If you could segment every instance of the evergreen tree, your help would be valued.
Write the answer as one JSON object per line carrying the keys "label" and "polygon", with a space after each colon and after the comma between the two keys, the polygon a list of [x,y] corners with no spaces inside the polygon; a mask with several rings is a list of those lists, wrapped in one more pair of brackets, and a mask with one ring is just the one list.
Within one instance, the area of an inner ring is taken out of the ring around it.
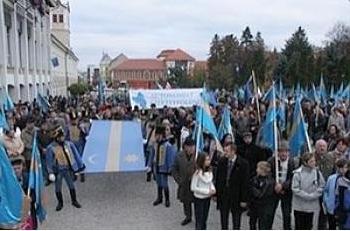
{"label": "evergreen tree", "polygon": [[314,56],[312,47],[308,40],[306,35],[305,30],[299,27],[297,31],[293,34],[291,38],[287,40],[286,44],[284,49],[282,49],[282,54],[280,66],[280,74],[284,77],[285,81],[288,85],[294,85],[299,82],[304,86],[313,78],[314,74]]}

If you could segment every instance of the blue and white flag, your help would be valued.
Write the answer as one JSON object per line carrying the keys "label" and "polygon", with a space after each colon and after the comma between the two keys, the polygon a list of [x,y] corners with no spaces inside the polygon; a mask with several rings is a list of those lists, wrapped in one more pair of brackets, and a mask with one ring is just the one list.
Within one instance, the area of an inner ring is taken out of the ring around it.
{"label": "blue and white flag", "polygon": [[306,143],[308,146],[309,151],[311,151],[310,143],[307,131],[307,125],[304,120],[303,114],[301,106],[301,99],[299,96],[296,101],[294,109],[293,118],[293,123],[292,128],[290,134],[289,142],[290,148],[290,152],[295,156],[297,156],[301,154],[303,150],[302,149]]}
{"label": "blue and white flag", "polygon": [[141,127],[141,123],[136,121],[93,121],[84,151],[83,160],[86,166],[86,172],[90,173],[105,172],[117,172],[140,171],[145,170],[144,154],[143,147],[143,141]]}
{"label": "blue and white flag", "polygon": [[36,214],[38,218],[41,223],[46,219],[46,211],[43,205],[44,203],[44,187],[43,172],[40,154],[38,147],[37,140],[37,133],[36,131],[33,139],[32,152],[31,163],[29,173],[29,183],[28,188],[34,191],[35,196],[35,200],[34,205],[36,209]]}
{"label": "blue and white flag", "polygon": [[218,130],[218,139],[221,140],[222,140],[225,134],[231,134],[232,138],[233,136],[233,135],[231,123],[231,114],[227,106],[225,106],[224,109],[222,116],[222,117]]}
{"label": "blue and white flag", "polygon": [[4,148],[1,144],[0,147],[0,227],[5,228],[17,225],[21,222],[24,193],[15,175],[11,164],[8,158]]}

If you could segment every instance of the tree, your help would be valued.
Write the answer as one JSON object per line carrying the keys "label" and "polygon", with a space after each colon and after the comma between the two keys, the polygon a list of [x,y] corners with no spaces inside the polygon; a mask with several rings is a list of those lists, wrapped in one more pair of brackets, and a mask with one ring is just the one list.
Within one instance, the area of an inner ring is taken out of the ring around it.
{"label": "tree", "polygon": [[350,27],[342,23],[337,23],[330,31],[327,35],[329,39],[324,50],[324,54],[325,58],[323,65],[326,65],[325,75],[329,78],[329,82],[336,84],[340,84],[340,82],[344,81],[346,76],[350,81]]}
{"label": "tree", "polygon": [[89,88],[88,84],[84,83],[75,83],[71,85],[68,88],[69,91],[72,96],[74,96],[74,97],[83,95],[89,92],[90,88]]}
{"label": "tree", "polygon": [[306,85],[309,81],[313,79],[314,75],[314,55],[312,47],[308,40],[306,35],[305,30],[300,27],[298,29],[286,43],[285,48],[282,49],[282,55],[279,69],[283,72],[278,73],[284,77],[285,82],[289,85],[293,85],[299,82],[303,85]]}

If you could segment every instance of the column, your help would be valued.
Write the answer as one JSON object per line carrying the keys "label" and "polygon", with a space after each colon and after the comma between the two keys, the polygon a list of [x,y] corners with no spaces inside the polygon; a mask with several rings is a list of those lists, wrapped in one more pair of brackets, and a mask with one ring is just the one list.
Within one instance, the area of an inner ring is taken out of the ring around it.
{"label": "column", "polygon": [[14,58],[14,96],[12,100],[15,102],[19,101],[20,97],[19,84],[18,77],[19,79],[19,64],[20,60],[19,55],[19,39],[18,34],[17,15],[17,3],[14,3],[14,9],[12,17],[13,28],[12,29],[12,33],[14,44],[14,54],[13,52]]}
{"label": "column", "polygon": [[43,55],[42,48],[42,34],[41,19],[41,15],[38,14],[36,10],[35,13],[37,16],[37,43],[38,49],[37,56],[38,60],[37,67],[38,68],[39,84],[38,92],[42,94],[43,92],[42,82],[43,70],[43,64],[42,59]]}
{"label": "column", "polygon": [[29,71],[29,51],[28,32],[28,24],[27,13],[25,13],[25,15],[23,25],[24,29],[23,27],[24,46],[24,61],[23,59],[25,69],[24,74],[24,92],[25,90],[24,96],[25,98],[21,100],[28,101],[32,100],[31,98],[30,100],[29,87],[29,80],[30,76]]}
{"label": "column", "polygon": [[35,10],[33,10],[33,18],[32,35],[32,45],[31,43],[33,50],[32,48],[33,52],[32,57],[33,68],[32,83],[32,87],[34,98],[37,98],[38,90],[36,84],[36,78],[38,73],[37,72],[37,51],[36,44],[35,42],[37,37],[36,32],[37,25],[36,24],[35,19],[36,13],[35,15]]}
{"label": "column", "polygon": [[6,82],[7,74],[7,52],[6,33],[6,29],[5,22],[3,0],[0,0],[0,73],[1,79],[0,81],[1,93],[5,92],[3,91],[7,92],[7,86]]}

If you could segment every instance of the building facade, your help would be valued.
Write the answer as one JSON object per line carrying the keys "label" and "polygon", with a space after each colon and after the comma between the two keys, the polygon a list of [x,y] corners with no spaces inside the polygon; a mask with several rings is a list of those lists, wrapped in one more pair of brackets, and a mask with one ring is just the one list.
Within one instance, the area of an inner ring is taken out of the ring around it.
{"label": "building facade", "polygon": [[51,37],[51,53],[52,71],[52,75],[53,95],[61,95],[66,96],[68,93],[68,88],[72,83],[77,83],[79,79],[78,68],[78,64],[79,60],[73,51],[70,45],[70,8],[69,3],[63,3],[59,0],[58,0],[55,7],[51,9],[50,13]]}
{"label": "building facade", "polygon": [[45,95],[50,94],[52,86],[51,76],[50,49],[50,21],[49,12],[51,7],[56,6],[52,0],[39,1],[31,0],[0,0],[0,88],[2,94],[8,93],[14,102],[23,101],[30,101],[34,99],[38,93]]}
{"label": "building facade", "polygon": [[112,81],[114,87],[118,87],[121,83],[127,83],[130,88],[135,89],[151,89],[156,87],[156,82],[166,79],[166,68],[165,63],[156,59],[126,59],[118,65],[113,69],[111,70],[113,74],[112,73],[113,78]]}
{"label": "building facade", "polygon": [[110,74],[109,67],[111,62],[111,58],[110,57],[107,53],[103,53],[102,56],[102,58],[100,62],[100,75],[102,79],[102,80],[110,82]]}

